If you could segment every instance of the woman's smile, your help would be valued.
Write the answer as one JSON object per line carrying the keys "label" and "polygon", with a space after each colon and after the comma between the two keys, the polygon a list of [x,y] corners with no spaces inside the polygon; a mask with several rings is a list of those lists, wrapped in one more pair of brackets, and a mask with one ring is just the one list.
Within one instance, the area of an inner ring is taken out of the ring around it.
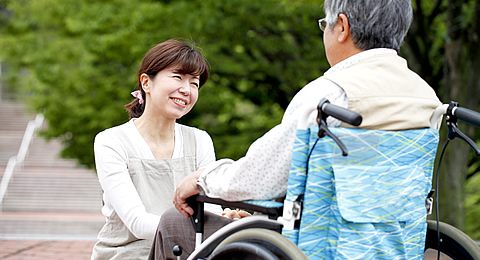
{"label": "woman's smile", "polygon": [[176,98],[172,98],[170,99],[174,101],[173,102],[184,107],[188,104],[188,101],[184,100],[185,99]]}

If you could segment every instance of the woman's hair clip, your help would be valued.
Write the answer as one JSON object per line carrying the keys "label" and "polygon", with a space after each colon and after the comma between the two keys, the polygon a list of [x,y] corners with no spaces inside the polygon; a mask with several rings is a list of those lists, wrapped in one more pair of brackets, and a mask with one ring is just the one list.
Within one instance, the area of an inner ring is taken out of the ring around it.
{"label": "woman's hair clip", "polygon": [[142,104],[144,101],[140,90],[138,90],[131,92],[131,95],[139,99],[139,104]]}

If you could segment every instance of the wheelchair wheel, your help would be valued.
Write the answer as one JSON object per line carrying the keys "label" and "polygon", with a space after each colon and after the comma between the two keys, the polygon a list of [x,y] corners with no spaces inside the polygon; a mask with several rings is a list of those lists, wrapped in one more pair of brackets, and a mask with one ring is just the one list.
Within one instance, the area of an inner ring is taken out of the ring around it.
{"label": "wheelchair wheel", "polygon": [[265,229],[257,228],[252,228],[240,231],[229,236],[218,245],[208,259],[210,260],[231,259],[252,259],[293,260],[308,259],[297,246],[289,240],[277,232]]}
{"label": "wheelchair wheel", "polygon": [[255,244],[248,241],[243,242],[234,242],[223,247],[218,250],[208,259],[211,260],[218,260],[222,259],[227,260],[227,259],[234,260],[279,260],[279,258],[267,248],[260,245]]}
{"label": "wheelchair wheel", "polygon": [[[469,237],[464,233],[456,228],[446,223],[441,222],[439,223],[440,237],[441,238],[440,245],[441,259],[471,259],[473,260],[480,259],[480,247]],[[428,220],[427,223],[428,224],[425,248],[425,255],[424,259],[437,259],[437,228],[436,221]]]}

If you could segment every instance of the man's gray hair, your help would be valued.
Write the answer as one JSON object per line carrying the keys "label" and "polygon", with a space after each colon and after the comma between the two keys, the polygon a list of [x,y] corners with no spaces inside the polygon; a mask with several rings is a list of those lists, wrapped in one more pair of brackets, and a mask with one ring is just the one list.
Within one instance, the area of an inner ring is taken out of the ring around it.
{"label": "man's gray hair", "polygon": [[347,17],[349,22],[352,39],[356,47],[363,50],[375,48],[389,48],[399,50],[404,38],[407,33],[413,18],[413,13],[411,4],[411,0],[324,0],[324,7],[327,23],[331,29],[338,19],[339,14],[344,13]]}

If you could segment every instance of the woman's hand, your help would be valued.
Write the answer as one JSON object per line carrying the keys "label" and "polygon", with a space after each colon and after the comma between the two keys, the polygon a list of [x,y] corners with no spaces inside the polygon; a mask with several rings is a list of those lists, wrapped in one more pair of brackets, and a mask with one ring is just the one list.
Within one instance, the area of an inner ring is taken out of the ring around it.
{"label": "woman's hand", "polygon": [[186,199],[190,197],[199,193],[197,187],[197,181],[200,175],[205,169],[200,169],[183,178],[182,180],[176,188],[173,199],[173,203],[178,211],[187,218],[194,213],[194,210],[190,207],[186,201]]}
{"label": "woman's hand", "polygon": [[252,215],[248,212],[243,210],[236,209],[238,210],[232,210],[229,208],[225,208],[223,214],[222,212],[222,216],[233,219],[235,220],[240,219],[244,217],[250,216]]}

